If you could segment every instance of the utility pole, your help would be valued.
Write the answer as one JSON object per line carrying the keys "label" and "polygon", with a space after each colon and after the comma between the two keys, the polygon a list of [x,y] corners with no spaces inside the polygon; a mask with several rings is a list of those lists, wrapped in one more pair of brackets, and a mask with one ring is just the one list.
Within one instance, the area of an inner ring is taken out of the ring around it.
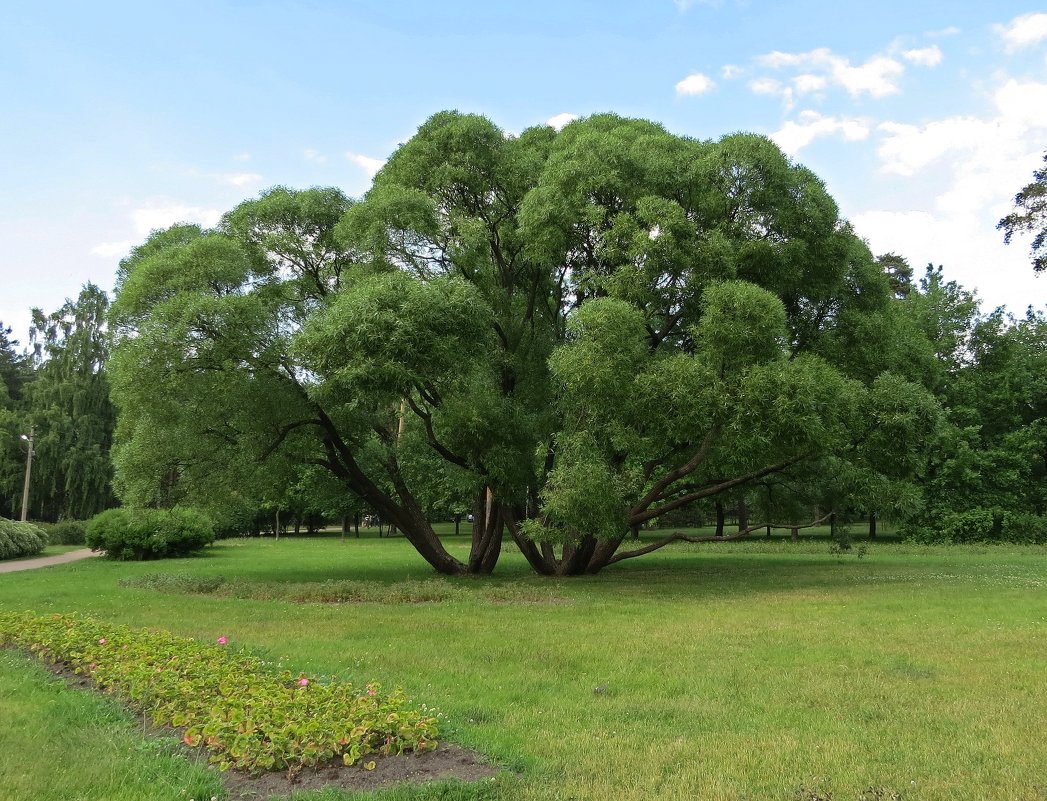
{"label": "utility pole", "polygon": [[33,444],[34,427],[31,427],[29,435],[22,434],[20,438],[28,443],[28,448],[22,501],[21,522],[27,522],[30,481],[31,476],[32,460],[34,453]]}

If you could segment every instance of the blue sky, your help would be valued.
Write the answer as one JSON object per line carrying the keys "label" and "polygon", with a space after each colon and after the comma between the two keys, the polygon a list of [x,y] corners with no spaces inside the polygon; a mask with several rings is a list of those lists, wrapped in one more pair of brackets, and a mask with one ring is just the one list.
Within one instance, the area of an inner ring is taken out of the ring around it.
{"label": "blue sky", "polygon": [[944,265],[947,276],[977,290],[987,307],[1004,304],[1016,312],[1047,302],[1047,277],[1033,276],[1024,240],[1005,247],[994,226],[1047,150],[1047,13],[1029,2],[877,3],[662,0],[635,2],[295,2],[118,3],[102,1],[8,7],[0,33],[0,318],[25,342],[31,305],[51,311],[89,280],[111,290],[117,262],[152,229],[184,220],[212,224],[222,212],[269,186],[335,185],[356,196],[366,191],[373,170],[433,112],[449,108],[482,113],[510,132],[605,110],[659,121],[673,132],[704,139],[746,129],[772,136],[794,160],[813,168],[876,254],[895,250],[921,269],[929,260]]}

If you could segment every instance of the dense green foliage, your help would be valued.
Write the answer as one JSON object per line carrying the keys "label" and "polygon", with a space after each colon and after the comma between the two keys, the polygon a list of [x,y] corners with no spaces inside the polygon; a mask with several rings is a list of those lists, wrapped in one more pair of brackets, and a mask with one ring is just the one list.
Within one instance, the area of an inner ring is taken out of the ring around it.
{"label": "dense green foliage", "polygon": [[45,523],[37,523],[38,527],[45,532],[50,544],[62,544],[67,545],[84,544],[86,540],[86,528],[89,521],[66,519],[53,524]]}
{"label": "dense green foliage", "polygon": [[85,542],[93,550],[100,551],[110,558],[135,561],[183,556],[197,552],[215,540],[214,526],[209,519],[198,511],[182,508],[163,510],[122,507],[101,512],[87,524]]}
{"label": "dense green foliage", "polygon": [[41,552],[48,543],[48,538],[45,532],[31,523],[22,523],[0,518],[0,559],[8,559],[35,555]]}
{"label": "dense green foliage", "polygon": [[[326,484],[351,493],[400,530],[431,565],[442,573],[491,572],[508,537],[539,573],[589,574],[640,552],[621,547],[636,528],[689,504],[745,493],[780,475],[845,474],[867,505],[891,504],[910,475],[891,466],[910,464],[936,423],[935,403],[919,386],[886,373],[894,335],[888,320],[892,286],[866,247],[851,231],[820,181],[763,137],[739,133],[711,143],[678,137],[649,122],[599,114],[555,131],[541,126],[510,137],[484,118],[447,112],[435,115],[392,156],[360,203],[333,191],[273,189],[229,212],[214,231],[183,225],[155,234],[124,261],[112,310],[114,397],[120,408],[116,477],[125,498],[135,504],[280,507],[292,489]],[[474,510],[473,545],[465,561],[450,555],[429,522],[434,510]],[[766,504],[769,517],[785,512],[807,521],[840,500],[820,489],[797,502]]]}
{"label": "dense green foliage", "polygon": [[34,308],[29,354],[15,355],[16,343],[4,336],[0,345],[0,437],[0,514],[20,515],[27,443],[19,439],[20,435],[33,435],[34,458],[28,516],[35,520],[86,519],[113,504],[110,452],[116,413],[110,401],[108,377],[109,342],[105,321],[110,300],[104,291],[88,283],[76,298],[49,315]]}
{"label": "dense green foliage", "polygon": [[154,725],[184,729],[183,741],[189,746],[206,748],[210,761],[225,769],[296,771],[338,757],[349,766],[369,754],[392,754],[433,749],[437,745],[438,727],[436,714],[411,707],[401,691],[386,694],[373,682],[358,692],[350,683],[324,682],[283,671],[273,675],[260,659],[226,649],[224,636],[220,645],[203,645],[190,638],[114,625],[84,617],[6,613],[0,615],[0,644],[28,649],[49,663],[61,665],[85,676],[106,691],[118,695],[147,715]]}

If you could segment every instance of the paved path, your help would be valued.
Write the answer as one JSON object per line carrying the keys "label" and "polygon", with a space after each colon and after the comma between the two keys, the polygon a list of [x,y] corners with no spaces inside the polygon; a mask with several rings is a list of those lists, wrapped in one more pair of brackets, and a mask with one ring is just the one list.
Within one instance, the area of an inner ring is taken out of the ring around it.
{"label": "paved path", "polygon": [[89,557],[97,556],[100,554],[85,548],[53,556],[0,562],[0,573],[12,572],[46,567],[80,560]]}

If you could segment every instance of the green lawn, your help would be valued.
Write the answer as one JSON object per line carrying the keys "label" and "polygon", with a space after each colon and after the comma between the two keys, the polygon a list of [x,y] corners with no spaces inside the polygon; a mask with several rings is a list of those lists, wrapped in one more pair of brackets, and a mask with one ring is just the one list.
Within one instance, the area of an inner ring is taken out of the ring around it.
{"label": "green lawn", "polygon": [[[817,536],[684,546],[614,566],[598,577],[553,580],[533,577],[517,553],[506,553],[494,579],[434,579],[426,565],[400,539],[326,537],[220,541],[199,558],[132,564],[94,560],[0,577],[0,608],[82,612],[131,625],[157,626],[210,641],[220,635],[307,673],[403,685],[413,697],[447,713],[449,739],[484,752],[513,772],[484,787],[380,794],[376,798],[605,799],[814,799],[849,801],[876,787],[908,799],[1044,800],[1047,796],[1047,592],[1047,549],[1032,547],[919,547],[885,541],[868,544],[866,555],[830,553],[829,542]],[[138,798],[184,800],[212,792],[207,776],[145,739],[106,701],[64,689],[19,656],[8,652],[0,660],[0,774],[11,799]],[[306,604],[171,594],[119,585],[121,579],[160,571],[249,582],[309,582],[350,579],[372,582],[453,581],[459,590],[440,603]],[[492,587],[516,581],[528,588],[516,598],[511,587],[492,595]],[[345,798],[335,792],[311,798]]]}

